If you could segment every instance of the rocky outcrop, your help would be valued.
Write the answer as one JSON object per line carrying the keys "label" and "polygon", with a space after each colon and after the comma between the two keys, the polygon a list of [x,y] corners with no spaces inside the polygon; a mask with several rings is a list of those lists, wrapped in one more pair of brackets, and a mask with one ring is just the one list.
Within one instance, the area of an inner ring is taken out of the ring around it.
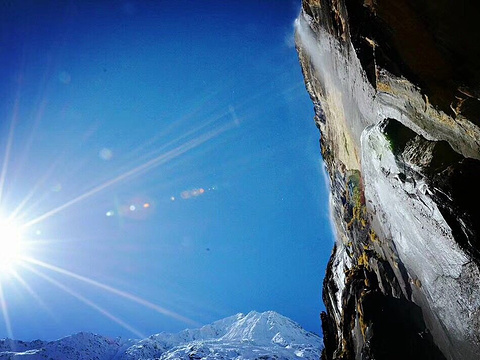
{"label": "rocky outcrop", "polygon": [[323,359],[477,359],[480,353],[480,217],[476,187],[480,179],[480,56],[480,33],[474,22],[475,6],[467,2],[412,0],[304,0],[301,13],[296,22],[296,44],[307,88],[315,107],[315,121],[321,133],[321,149],[331,181],[331,204],[337,239],[326,273],[323,296],[327,312],[322,314],[325,347]]}

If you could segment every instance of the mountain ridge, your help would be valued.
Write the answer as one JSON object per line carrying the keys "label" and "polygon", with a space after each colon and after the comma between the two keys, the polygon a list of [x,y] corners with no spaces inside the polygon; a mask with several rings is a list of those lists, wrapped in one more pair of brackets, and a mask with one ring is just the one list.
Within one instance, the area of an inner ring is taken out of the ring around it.
{"label": "mountain ridge", "polygon": [[96,334],[82,332],[52,341],[35,340],[31,342],[7,339],[0,340],[0,359],[25,359],[80,360],[95,359],[99,360],[180,359],[319,359],[323,345],[321,338],[316,334],[306,331],[299,325],[290,319],[273,311],[260,312],[252,311],[247,314],[240,313],[214,322],[197,329],[186,329],[177,333],[161,332],[140,340],[136,339],[111,338]]}

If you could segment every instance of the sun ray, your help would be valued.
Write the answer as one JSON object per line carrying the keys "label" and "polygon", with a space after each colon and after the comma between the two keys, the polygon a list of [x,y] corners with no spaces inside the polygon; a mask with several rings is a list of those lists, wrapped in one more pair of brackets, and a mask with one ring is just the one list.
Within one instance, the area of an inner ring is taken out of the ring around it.
{"label": "sun ray", "polygon": [[7,334],[10,339],[14,338],[9,315],[6,301],[4,295],[2,283],[0,281],[0,305],[6,328]]}
{"label": "sun ray", "polygon": [[5,147],[5,152],[3,160],[2,167],[0,174],[0,204],[1,206],[6,176],[10,159],[10,154],[13,142],[14,135],[16,124],[18,119],[18,115],[20,98],[20,84],[17,92],[13,110],[12,119],[11,119]]}
{"label": "sun ray", "polygon": [[22,226],[26,228],[38,223],[55,214],[111,186],[124,180],[141,174],[167,162],[208,141],[226,131],[232,128],[236,124],[229,123],[224,126],[204,134],[154,158],[99,185],[74,198],[34,219],[27,222]]}
{"label": "sun ray", "polygon": [[[162,152],[184,139],[199,132],[209,126],[228,115],[230,111],[223,111],[218,114],[214,114],[212,117],[205,121],[200,125],[183,133],[175,138],[169,141],[158,146],[155,150],[139,155],[139,152],[155,142],[161,135],[157,135],[153,137],[146,142],[130,152],[128,155],[130,158],[134,158],[134,161],[137,162],[145,160],[149,158],[155,158],[161,156]],[[191,113],[186,115],[181,121],[183,121],[194,116],[201,108],[200,108],[196,109]],[[129,169],[132,165],[128,165],[122,166],[122,169]],[[161,133],[165,137],[168,130]],[[130,170],[124,170],[128,172]],[[174,123],[178,123],[178,121]],[[172,127],[173,125],[169,126]]]}
{"label": "sun ray", "polygon": [[195,133],[199,132],[215,122],[230,114],[229,110],[226,110],[217,115],[216,115],[204,122],[199,126],[186,132],[182,134],[176,138],[166,143],[161,145],[161,147],[142,156],[142,158],[146,158],[154,156],[165,149]]}
{"label": "sun ray", "polygon": [[[27,204],[37,192],[40,187],[45,183],[58,167],[60,165],[65,162],[65,160],[74,149],[64,150],[53,160],[48,168],[40,178],[34,184],[29,192],[16,207],[9,217],[10,218],[15,218],[20,212],[23,217],[28,215],[33,209],[44,201],[50,195],[49,192],[44,192],[43,195],[36,199],[35,202],[31,203],[27,209],[24,209]],[[35,120],[35,122],[26,146],[28,150],[34,137],[34,132],[43,116],[44,109],[40,109]],[[84,141],[97,131],[97,126],[91,126],[84,134],[82,138]],[[76,168],[79,168],[86,163],[86,160],[80,162],[76,162]],[[46,102],[45,98],[42,102],[41,107],[46,107]],[[70,166],[69,168],[70,172],[74,172]],[[21,165],[24,161],[20,160],[19,162]],[[25,148],[23,153],[26,153]]]}
{"label": "sun ray", "polygon": [[[154,167],[170,160],[169,158],[162,162],[163,158],[165,154],[156,155],[161,151],[166,148],[195,133],[198,132],[222,118],[231,114],[231,110],[230,108],[224,111],[218,112],[205,122],[193,129],[186,132],[174,139],[164,144],[158,149],[140,157],[142,158],[146,158],[157,155],[156,157],[145,164],[159,160],[159,164],[151,166]],[[42,215],[42,219],[37,218],[27,223],[29,226],[39,221],[43,220],[43,216],[47,215],[52,215],[57,212],[102,190],[107,187],[125,179],[126,178],[137,174],[132,173],[137,169],[141,172],[143,166],[139,165],[132,170],[126,170],[125,174],[118,175],[118,177],[96,187],[84,194],[79,196],[71,201],[54,209],[46,214]],[[56,161],[54,165],[50,168],[48,172],[35,186],[21,203],[17,207],[14,211],[14,215],[18,214],[33,196],[38,188],[46,179],[60,161]],[[251,100],[255,99],[262,94],[256,95],[255,94],[248,99],[247,99],[240,105],[236,107],[237,109],[248,104]],[[201,109],[200,106],[191,113],[184,116],[183,121],[191,117]],[[146,147],[145,144],[132,151],[132,154],[137,152]],[[154,143],[159,136],[155,136],[147,142],[147,144]],[[186,145],[184,144],[171,151],[173,151]],[[225,130],[220,129],[219,134]],[[182,153],[191,149],[189,148],[182,152]],[[227,128],[231,128],[232,126],[227,125]],[[24,213],[29,213],[29,211],[25,211]]]}
{"label": "sun ray", "polygon": [[[167,136],[167,134],[175,128],[180,126],[188,120],[192,118],[197,114],[203,109],[205,108],[208,102],[216,98],[221,91],[217,90],[199,101],[199,105],[197,106],[191,111],[175,121],[174,121],[163,130],[162,132],[158,133],[130,152],[129,156],[135,156],[149,146],[153,144],[158,140]],[[198,131],[199,129],[198,127],[193,131]],[[203,129],[203,126],[199,127]],[[177,142],[179,139],[177,137]]]}
{"label": "sun ray", "polygon": [[29,134],[26,140],[22,142],[22,154],[20,158],[16,162],[18,165],[15,176],[14,175],[13,183],[15,183],[18,175],[22,170],[30,151],[33,141],[35,137],[35,134],[38,129],[41,120],[45,111],[47,104],[46,96],[44,96],[38,105],[38,109],[34,118],[33,124],[29,128]]}
{"label": "sun ray", "polygon": [[159,313],[173,318],[189,325],[199,326],[202,325],[193,320],[146,300],[137,296],[110,286],[89,278],[64,269],[32,258],[24,257],[23,260],[27,262],[53,271],[78,280],[96,287],[139,304],[147,308],[149,308]]}
{"label": "sun ray", "polygon": [[[133,150],[127,155],[131,158],[134,158],[134,161],[137,162],[142,161],[149,158],[156,158],[162,156],[162,152],[184,139],[204,129],[215,122],[229,114],[229,111],[223,111],[222,113],[213,117],[207,121],[203,122],[202,125],[183,133],[175,138],[163,144],[159,145],[156,149],[142,155],[138,155],[139,151],[144,149],[148,146],[144,144]],[[147,141],[147,144],[156,142],[157,135],[151,139]],[[129,165],[122,166],[122,169],[128,169],[133,165],[127,164]],[[128,172],[131,170],[126,170],[124,171]],[[183,144],[178,146],[180,147],[184,145]],[[196,140],[193,139],[189,141]],[[223,130],[219,132],[223,132]],[[220,134],[214,135],[216,136]]]}
{"label": "sun ray", "polygon": [[[21,210],[22,217],[26,216],[38,205],[43,203],[43,201],[51,195],[49,192],[45,192],[25,209],[24,208],[26,204],[35,194],[39,187],[47,181],[51,174],[53,174],[56,169],[67,157],[69,153],[67,151],[63,151],[53,162],[41,178],[36,182],[34,186],[29,193],[16,208],[14,212],[15,217]],[[69,168],[70,172],[73,173],[79,169],[86,164],[87,160],[85,158],[84,160],[77,162],[75,168]]]}
{"label": "sun ray", "polygon": [[[125,179],[131,177],[167,162],[176,156],[167,157],[179,151],[179,155],[189,150],[232,127],[230,123],[222,128],[213,136],[208,136],[215,130],[203,135],[199,136],[200,141],[196,145],[197,139],[194,139],[184,144],[180,145],[176,148],[163,154],[158,155],[154,158],[147,161],[143,164],[126,171],[118,176],[103,183],[59,206],[30,221],[26,222],[25,226],[27,227],[37,223],[60,211],[101,191],[108,187]],[[161,146],[160,149],[164,149],[189,136],[201,130],[222,118],[232,114],[231,106],[230,108],[213,116],[213,117],[199,126],[179,136],[175,139]],[[265,90],[253,94],[234,108],[239,109],[246,106],[256,99],[264,95]],[[17,215],[34,194],[40,184],[38,184],[17,207],[14,211]],[[142,158],[154,156],[160,151],[158,149],[148,154],[142,156]],[[192,116],[199,111],[200,107],[189,114],[185,115],[183,120]],[[147,142],[148,143],[154,143],[157,135]],[[131,153],[136,152],[145,146],[140,146]],[[238,120],[234,118],[234,124],[238,126]],[[46,175],[40,182],[45,181]],[[27,215],[30,211],[24,211]],[[202,140],[205,135],[208,137]]]}
{"label": "sun ray", "polygon": [[45,311],[49,313],[51,317],[55,319],[56,317],[52,310],[50,309],[40,297],[31,287],[20,275],[17,271],[13,270],[10,272],[12,276],[16,278],[16,279],[27,291],[40,305]]}
{"label": "sun ray", "polygon": [[[49,177],[53,172],[62,159],[61,155],[54,161],[43,175],[34,185],[28,194],[24,198],[9,215],[9,219],[13,219],[22,211],[25,206],[35,194],[40,187]],[[30,206],[31,207],[43,199],[43,197]],[[28,213],[28,211],[24,211],[24,213]]]}
{"label": "sun ray", "polygon": [[79,294],[62,283],[56,280],[41,272],[41,271],[26,264],[22,264],[23,268],[24,267],[38,276],[41,277],[53,285],[54,285],[77,299],[116,323],[129,331],[137,336],[141,338],[145,338],[145,335],[140,332],[124,321],[120,319],[92,301]]}

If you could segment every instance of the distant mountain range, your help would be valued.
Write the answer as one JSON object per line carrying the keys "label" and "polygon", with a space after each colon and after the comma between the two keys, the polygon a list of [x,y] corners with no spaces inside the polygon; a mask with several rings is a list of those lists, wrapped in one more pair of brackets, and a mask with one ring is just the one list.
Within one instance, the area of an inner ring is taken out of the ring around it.
{"label": "distant mountain range", "polygon": [[322,339],[316,334],[306,331],[290,319],[272,311],[261,313],[253,312],[231,316],[198,329],[187,329],[177,333],[160,333],[141,340],[111,338],[89,333],[80,333],[50,342],[37,340],[30,342],[8,339],[0,340],[0,359],[9,359],[85,360],[137,360],[158,359],[162,360],[185,359],[251,359],[266,360],[297,359],[316,360],[320,358],[323,345]]}

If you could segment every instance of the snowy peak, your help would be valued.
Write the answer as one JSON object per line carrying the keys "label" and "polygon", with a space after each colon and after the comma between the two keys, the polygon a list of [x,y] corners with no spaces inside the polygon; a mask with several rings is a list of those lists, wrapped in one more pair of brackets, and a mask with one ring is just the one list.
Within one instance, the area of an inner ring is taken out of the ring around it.
{"label": "snowy peak", "polygon": [[293,343],[297,343],[309,337],[310,334],[304,330],[297,324],[291,320],[275,312],[271,311],[260,313],[253,311],[246,315],[240,314],[237,315],[237,321],[230,326],[222,339],[231,341],[250,342],[260,345],[266,345],[272,343],[280,343],[284,344]]}
{"label": "snowy peak", "polygon": [[20,356],[25,359],[83,360],[92,359],[104,360],[173,359],[319,359],[323,345],[321,338],[314,334],[306,331],[293,321],[273,311],[269,311],[261,313],[253,311],[247,314],[238,314],[215,322],[197,329],[187,329],[175,334],[169,333],[159,333],[139,341],[106,338],[102,336],[88,333],[80,333],[51,342],[42,341],[28,342],[5,340],[0,341],[0,359],[11,359]]}
{"label": "snowy peak", "polygon": [[321,338],[314,334],[306,331],[293,321],[275,312],[271,311],[260,313],[253,311],[245,315],[241,313],[215,322],[198,329],[188,329],[176,334],[162,333],[151,336],[127,349],[125,359],[148,359],[152,358],[165,359],[256,359],[262,358],[295,359],[299,358],[310,359],[319,359],[323,345]]}

